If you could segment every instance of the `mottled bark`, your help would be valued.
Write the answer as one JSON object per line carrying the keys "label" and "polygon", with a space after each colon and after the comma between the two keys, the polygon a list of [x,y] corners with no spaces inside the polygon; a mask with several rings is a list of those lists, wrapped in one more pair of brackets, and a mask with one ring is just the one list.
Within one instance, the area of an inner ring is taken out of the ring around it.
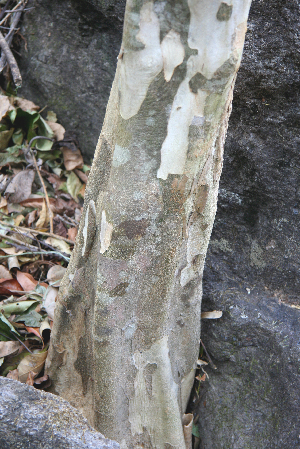
{"label": "mottled bark", "polygon": [[129,1],[126,10],[123,42],[103,128],[99,140],[87,189],[83,216],[74,252],[60,292],[47,368],[57,393],[65,398],[88,418],[90,423],[107,436],[118,441],[122,448],[185,448],[182,421],[193,382],[199,347],[202,276],[206,253],[215,215],[219,180],[222,168],[223,148],[231,107],[232,93],[242,51],[250,0],[236,0],[226,3],[214,0],[142,2]]}

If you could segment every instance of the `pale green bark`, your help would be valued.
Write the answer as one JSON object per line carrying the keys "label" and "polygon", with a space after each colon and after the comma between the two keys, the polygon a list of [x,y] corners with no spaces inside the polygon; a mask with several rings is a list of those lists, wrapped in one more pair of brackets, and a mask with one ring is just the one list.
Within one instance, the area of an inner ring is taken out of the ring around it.
{"label": "pale green bark", "polygon": [[241,56],[250,0],[233,0],[227,3],[214,0],[191,0],[187,3],[181,0],[177,2],[128,2],[126,10],[123,42],[115,78],[87,189],[83,216],[75,249],[60,292],[47,368],[56,392],[82,411],[92,424],[106,436],[117,440],[123,448],[183,449],[185,445],[182,427],[182,421],[192,385],[199,347],[202,276],[205,258],[216,209],[218,187],[222,166],[223,148],[231,106],[233,87]]}

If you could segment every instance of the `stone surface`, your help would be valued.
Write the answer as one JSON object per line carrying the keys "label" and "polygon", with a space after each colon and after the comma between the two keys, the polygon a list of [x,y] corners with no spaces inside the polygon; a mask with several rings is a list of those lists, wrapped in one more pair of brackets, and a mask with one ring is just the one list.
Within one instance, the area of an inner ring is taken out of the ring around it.
{"label": "stone surface", "polygon": [[21,57],[18,61],[23,79],[23,87],[19,90],[19,95],[29,98],[41,107],[48,106],[45,113],[50,109],[55,111],[61,124],[70,131],[75,131],[82,151],[89,163],[93,155],[100,132],[116,67],[117,58],[120,48],[122,32],[122,21],[125,5],[124,1],[106,0],[31,0],[28,5],[36,7],[24,15],[22,34],[25,38],[21,47]]}
{"label": "stone surface", "polygon": [[0,377],[0,447],[4,449],[82,449],[120,449],[119,443],[106,439],[98,432],[87,424],[87,420],[66,401],[58,397],[14,380]]}
{"label": "stone surface", "polygon": [[300,279],[299,275],[300,261],[300,188],[299,131],[300,123],[299,104],[300,82],[299,29],[300,23],[299,2],[277,0],[265,1],[253,0],[244,54],[235,89],[233,109],[226,143],[224,167],[221,179],[218,209],[204,273],[203,310],[224,310],[221,320],[203,320],[202,338],[218,370],[206,369],[210,379],[205,382],[199,413],[200,434],[202,439],[201,449],[295,448],[300,446],[299,418],[300,414]]}

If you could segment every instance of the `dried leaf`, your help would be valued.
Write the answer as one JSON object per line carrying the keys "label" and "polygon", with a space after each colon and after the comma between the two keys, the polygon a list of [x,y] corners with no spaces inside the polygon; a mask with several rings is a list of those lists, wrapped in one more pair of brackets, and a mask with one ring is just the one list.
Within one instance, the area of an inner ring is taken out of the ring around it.
{"label": "dried leaf", "polygon": [[23,291],[23,289],[17,279],[0,279],[0,287],[4,288],[10,291]]}
{"label": "dried leaf", "polygon": [[54,136],[54,138],[58,141],[59,141],[63,140],[65,132],[65,128],[61,125],[52,121],[46,121],[46,122],[49,126],[53,132]]}
{"label": "dried leaf", "polygon": [[77,176],[81,179],[82,182],[83,180],[83,183],[87,184],[88,178],[88,176],[80,170],[76,169],[74,171]]}
{"label": "dried leaf", "polygon": [[28,374],[33,370],[36,374],[40,373],[44,365],[46,357],[47,357],[47,351],[45,351],[40,353],[34,354],[27,354],[22,360],[18,366],[19,380],[21,382],[25,383],[27,380]]}
{"label": "dried leaf", "polygon": [[42,210],[40,211],[40,215],[38,220],[36,223],[36,229],[40,229],[44,228],[48,226],[50,220],[47,205],[45,199],[42,205]]}
{"label": "dried leaf", "polygon": [[21,222],[25,219],[24,215],[21,214],[19,215],[15,218],[14,217],[14,222],[15,226],[19,226]]}
{"label": "dried leaf", "polygon": [[12,101],[12,103],[15,107],[19,107],[20,108],[24,111],[37,111],[41,108],[40,107],[36,105],[36,104],[29,100],[21,98],[22,97],[10,97]]}
{"label": "dried leaf", "polygon": [[214,310],[215,311],[207,312],[202,312],[201,315],[201,319],[216,319],[221,318],[223,313],[222,311],[218,311]]}
{"label": "dried leaf", "polygon": [[34,178],[35,174],[34,170],[23,170],[15,175],[14,177],[7,187],[5,193],[6,195],[9,194],[9,202],[14,203],[19,203],[22,201],[27,199],[31,195],[32,185]]}
{"label": "dried leaf", "polygon": [[71,171],[75,169],[83,166],[83,158],[79,149],[77,148],[71,149],[65,146],[61,148],[63,154],[64,162],[64,163],[66,170]]}
{"label": "dried leaf", "polygon": [[68,229],[68,238],[73,241],[75,242],[78,231],[79,230],[75,227],[73,227]]}
{"label": "dried leaf", "polygon": [[37,375],[39,373],[33,372],[35,371],[30,371],[28,374],[26,382],[27,385],[33,386],[34,384],[34,379]]}
{"label": "dried leaf", "polygon": [[6,377],[11,379],[14,380],[19,380],[19,374],[18,369],[14,369],[16,370],[9,371],[9,372]]}
{"label": "dried leaf", "polygon": [[12,275],[10,274],[9,270],[2,265],[0,265],[0,279],[12,279]]}
{"label": "dried leaf", "polygon": [[43,303],[43,307],[46,311],[50,319],[53,320],[54,318],[54,312],[56,304],[56,299],[58,292],[58,288],[57,288],[50,286],[47,290]]}
{"label": "dried leaf", "polygon": [[30,291],[34,290],[36,286],[38,283],[39,282],[35,280],[31,274],[23,272],[18,270],[16,274],[17,280],[20,284],[22,287],[24,291]]}
{"label": "dried leaf", "polygon": [[62,240],[53,237],[49,237],[44,241],[47,243],[55,248],[56,248],[62,252],[67,254],[71,254],[72,252],[68,243]]}
{"label": "dried leaf", "polygon": [[49,284],[49,285],[53,285],[55,287],[59,287],[60,285],[60,283],[66,271],[66,268],[65,268],[60,265],[54,265],[54,266],[50,268],[47,274],[47,280]]}
{"label": "dried leaf", "polygon": [[18,341],[0,341],[0,358],[5,357],[14,353],[19,350],[22,346],[20,342]]}
{"label": "dried leaf", "polygon": [[53,221],[54,230],[54,234],[67,238],[68,233],[66,227],[60,219],[59,216],[56,216]]}
{"label": "dried leaf", "polygon": [[25,326],[25,327],[27,331],[27,332],[32,333],[42,340],[43,340],[41,335],[40,333],[40,329],[39,327],[33,328],[35,327],[31,327]]}
{"label": "dried leaf", "polygon": [[25,221],[26,221],[28,227],[29,227],[35,222],[37,215],[37,211],[36,209],[31,212],[27,214]]}
{"label": "dried leaf", "polygon": [[208,365],[208,363],[200,359],[198,359],[197,364],[199,366],[203,366]]}
{"label": "dried leaf", "polygon": [[9,97],[2,95],[0,95],[0,121],[1,121],[3,117],[7,114],[8,111],[12,109],[12,107],[9,100]]}
{"label": "dried leaf", "polygon": [[55,112],[54,111],[50,111],[50,109],[47,113],[47,115],[46,120],[51,122],[56,123],[57,121],[57,116]]}

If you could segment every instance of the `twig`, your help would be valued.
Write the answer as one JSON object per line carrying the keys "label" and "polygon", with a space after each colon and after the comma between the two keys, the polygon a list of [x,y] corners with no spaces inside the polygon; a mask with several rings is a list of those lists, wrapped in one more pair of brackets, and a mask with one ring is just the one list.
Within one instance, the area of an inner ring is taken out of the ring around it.
{"label": "twig", "polygon": [[20,87],[22,84],[22,78],[16,61],[10,49],[8,44],[5,39],[2,33],[0,31],[0,45],[7,59],[13,78],[16,87]]}
{"label": "twig", "polygon": [[[30,350],[29,349],[15,334],[16,333],[13,333],[10,329],[10,333],[16,338],[17,338],[17,339],[26,349],[27,350],[32,354],[32,351]],[[8,337],[0,332],[0,336],[1,335],[6,338],[10,338]]]}
{"label": "twig", "polygon": [[50,203],[46,187],[38,166],[37,163],[36,159],[32,150],[31,151],[31,146],[34,141],[40,139],[48,140],[53,142],[53,139],[42,136],[37,136],[33,138],[32,138],[29,143],[25,153],[25,159],[29,152],[32,158],[33,162],[33,163],[37,172],[45,193],[45,198],[48,210],[50,225],[50,233],[54,234],[53,233],[53,214],[50,205]]}
{"label": "twig", "polygon": [[[25,252],[19,255],[20,256],[28,255],[45,254],[55,254],[59,257],[62,258],[68,262],[70,261],[70,257],[69,257],[58,251],[32,251],[28,252]],[[0,258],[0,260],[12,257],[12,255],[4,255],[6,256],[1,255]]]}
{"label": "twig", "polygon": [[202,346],[211,365],[213,369],[217,369],[217,368],[214,364],[205,347],[201,339],[200,338],[200,343]]}
{"label": "twig", "polygon": [[[24,0],[21,0],[11,11],[11,12],[6,15],[0,22],[0,26],[1,25],[9,18],[11,14],[17,10],[19,6],[24,4]],[[24,6],[26,5],[27,1],[26,2]]]}
{"label": "twig", "polygon": [[[71,240],[58,235],[54,233],[45,232],[33,229],[20,226],[12,225],[6,223],[0,220],[0,224],[4,226],[2,227],[8,226],[6,227],[14,228],[18,230],[26,231],[33,234],[38,235],[43,235],[56,238],[56,239],[65,241],[66,242],[74,245],[74,241]],[[60,215],[59,218],[61,218]],[[30,236],[31,235],[27,236],[30,237]]]}
{"label": "twig", "polygon": [[[11,236],[4,236],[0,235],[1,239],[8,240],[14,243],[20,247],[21,249],[25,248],[26,249],[30,249],[33,251],[35,251],[37,249],[36,247],[25,242],[21,242],[21,241]],[[11,254],[10,256],[12,256]]]}

